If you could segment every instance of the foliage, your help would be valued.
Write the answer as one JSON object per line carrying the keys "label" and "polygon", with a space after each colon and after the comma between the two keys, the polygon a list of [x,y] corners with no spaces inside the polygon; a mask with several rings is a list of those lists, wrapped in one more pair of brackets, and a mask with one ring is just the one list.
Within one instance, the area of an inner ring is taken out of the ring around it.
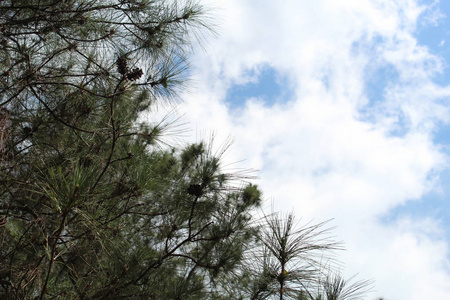
{"label": "foliage", "polygon": [[323,279],[317,253],[338,248],[336,242],[315,238],[322,237],[321,224],[295,230],[292,215],[285,221],[273,216],[264,217],[261,223],[255,220],[254,212],[263,200],[258,186],[248,183],[238,188],[233,184],[239,176],[225,172],[221,166],[221,152],[216,153],[204,142],[184,147],[160,144],[170,128],[166,118],[140,123],[139,116],[163,101],[172,99],[183,84],[192,37],[199,37],[205,27],[202,7],[198,3],[154,0],[6,0],[0,2],[0,292],[4,299],[259,299],[291,297],[313,297],[309,290]]}

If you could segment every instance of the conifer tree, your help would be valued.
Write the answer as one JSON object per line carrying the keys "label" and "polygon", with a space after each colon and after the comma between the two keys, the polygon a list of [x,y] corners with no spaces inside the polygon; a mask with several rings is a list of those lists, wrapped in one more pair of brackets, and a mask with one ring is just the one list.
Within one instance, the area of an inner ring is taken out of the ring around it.
{"label": "conifer tree", "polygon": [[[237,175],[226,173],[221,166],[221,151],[214,153],[206,142],[181,147],[161,144],[170,125],[165,118],[141,123],[139,116],[162,102],[172,99],[183,82],[191,43],[205,28],[202,6],[192,1],[134,0],[5,0],[0,2],[0,296],[5,299],[283,299],[284,295],[314,297],[303,284],[320,282],[319,266],[303,268],[304,264],[315,260],[303,250],[306,242],[317,250],[332,250],[336,243],[289,237],[303,231],[292,231],[292,220],[268,219],[262,225],[252,217],[262,198],[258,187],[252,184],[236,185]],[[319,226],[307,228],[307,237],[314,235]]]}
{"label": "conifer tree", "polygon": [[181,4],[170,1],[124,0],[99,1],[95,0],[1,1],[1,82],[1,164],[0,293],[14,299],[200,299],[207,293],[205,276],[232,268],[241,255],[239,244],[251,233],[246,224],[250,218],[249,211],[260,199],[246,200],[242,191],[229,189],[230,175],[222,173],[219,160],[203,142],[185,149],[161,148],[157,144],[167,126],[161,119],[150,123],[138,123],[139,114],[158,102],[171,97],[184,72],[191,34],[200,25],[201,6],[190,2]]}

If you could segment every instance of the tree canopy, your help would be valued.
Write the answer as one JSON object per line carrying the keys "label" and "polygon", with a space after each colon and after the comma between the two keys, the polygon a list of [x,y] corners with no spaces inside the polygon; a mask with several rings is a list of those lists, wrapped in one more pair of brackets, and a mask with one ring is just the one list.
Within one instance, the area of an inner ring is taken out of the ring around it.
{"label": "tree canopy", "polygon": [[341,245],[330,238],[326,223],[296,227],[293,215],[282,217],[276,214],[256,217],[262,198],[260,189],[240,174],[226,172],[221,164],[222,151],[214,152],[207,142],[181,146],[162,142],[172,126],[165,118],[144,122],[138,117],[162,102],[170,103],[179,88],[183,88],[192,42],[208,28],[204,23],[205,15],[201,5],[192,1],[127,0],[0,0],[0,295],[6,299],[349,299],[359,299],[368,282],[358,282],[351,285],[334,273],[333,263],[324,265],[322,259],[327,252],[340,249]]}

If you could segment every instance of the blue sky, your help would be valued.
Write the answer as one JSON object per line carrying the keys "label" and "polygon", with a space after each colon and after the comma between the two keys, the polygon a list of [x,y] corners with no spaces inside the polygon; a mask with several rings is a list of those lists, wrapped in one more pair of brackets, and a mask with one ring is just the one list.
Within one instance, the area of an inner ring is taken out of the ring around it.
{"label": "blue sky", "polygon": [[265,65],[255,70],[249,70],[248,75],[252,80],[243,84],[235,83],[228,89],[225,101],[229,104],[230,109],[241,108],[249,98],[257,98],[269,106],[273,105],[275,103],[285,102],[292,98],[292,89],[289,85],[288,78],[279,73],[268,65]]}
{"label": "blue sky", "polygon": [[218,37],[207,37],[192,59],[194,87],[182,95],[183,103],[180,109],[192,127],[192,139],[197,140],[214,132],[218,146],[230,135],[234,138],[234,145],[225,158],[226,165],[257,170],[257,182],[263,190],[268,210],[292,211],[306,222],[312,220],[319,222],[332,218],[338,240],[344,240],[347,250],[339,255],[344,265],[343,272],[349,277],[357,272],[361,278],[374,278],[376,291],[368,296],[367,300],[379,297],[389,300],[450,299],[450,158],[450,2],[426,0],[321,0],[309,1],[287,0],[282,1],[218,0],[202,0],[206,6],[211,7],[217,27]]}
{"label": "blue sky", "polygon": [[[424,23],[419,21],[419,25],[414,35],[417,39],[418,44],[425,46],[429,49],[429,51],[443,59],[444,65],[442,72],[436,74],[433,80],[438,84],[444,86],[450,85],[450,1],[441,1],[435,4],[434,11],[441,15],[439,19],[431,23]],[[427,215],[440,220],[445,224],[446,236],[447,240],[450,240],[450,169],[448,168],[440,171],[439,176],[438,187],[431,191],[419,200],[397,208],[391,212],[391,218],[399,214],[411,214],[422,217]],[[433,134],[433,139],[435,143],[442,146],[442,151],[448,155],[450,154],[450,126],[447,124],[440,123]],[[425,1],[424,3],[429,4],[433,3],[433,1]]]}

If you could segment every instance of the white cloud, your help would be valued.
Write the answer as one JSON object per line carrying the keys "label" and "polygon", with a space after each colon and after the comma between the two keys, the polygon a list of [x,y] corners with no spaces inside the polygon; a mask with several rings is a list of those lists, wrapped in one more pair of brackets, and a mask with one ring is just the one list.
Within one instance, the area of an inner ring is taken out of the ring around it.
{"label": "white cloud", "polygon": [[[231,133],[236,142],[228,161],[246,159],[241,166],[259,169],[259,182],[267,198],[272,199],[277,209],[293,210],[306,220],[335,218],[338,237],[346,242],[348,250],[342,257],[349,273],[360,272],[363,276],[375,279],[378,294],[386,299],[450,299],[448,259],[448,246],[439,229],[443,226],[437,220],[406,217],[387,224],[381,220],[392,209],[413,201],[419,201],[433,187],[434,175],[447,164],[447,158],[433,142],[432,133],[440,123],[449,120],[448,102],[450,89],[433,83],[433,75],[444,70],[444,62],[418,43],[413,34],[422,14],[426,13],[428,22],[434,22],[442,16],[429,7],[414,0],[358,0],[276,1],[211,0],[221,21],[220,35],[206,46],[207,52],[198,51],[194,60],[196,89],[184,95],[186,115],[198,133],[205,136],[214,129],[220,142]],[[250,99],[239,108],[231,110],[225,100],[229,87],[254,80],[248,70],[257,70],[265,65],[288,77],[293,91],[291,101],[268,105],[256,98]],[[378,65],[391,67],[399,75],[383,86],[385,98],[374,105],[368,97],[367,84]]]}

